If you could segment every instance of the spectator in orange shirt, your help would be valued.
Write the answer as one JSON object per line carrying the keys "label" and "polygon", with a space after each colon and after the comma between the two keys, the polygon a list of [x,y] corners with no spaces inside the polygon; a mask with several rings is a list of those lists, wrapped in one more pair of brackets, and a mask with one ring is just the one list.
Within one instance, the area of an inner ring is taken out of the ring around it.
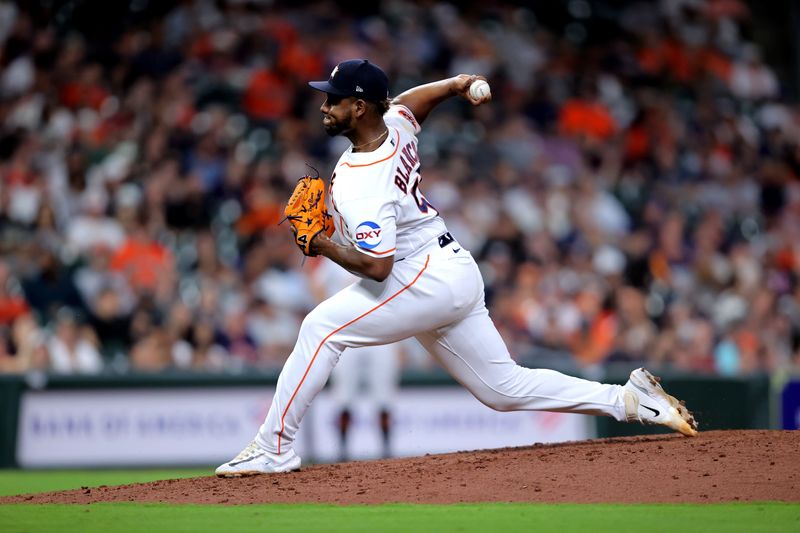
{"label": "spectator in orange shirt", "polygon": [[252,236],[259,232],[276,226],[283,217],[283,211],[279,199],[275,197],[275,191],[271,189],[262,183],[254,183],[244,196],[245,211],[236,224],[236,228],[242,236]]}
{"label": "spectator in orange shirt", "polygon": [[576,303],[584,321],[583,330],[574,336],[570,343],[577,362],[582,366],[589,366],[602,364],[611,353],[618,330],[617,325],[617,317],[610,298],[600,290],[594,288],[581,291],[577,296]]}
{"label": "spectator in orange shirt", "polygon": [[11,285],[16,283],[12,279],[10,270],[6,262],[0,260],[0,325],[10,325],[18,318],[29,312],[29,307],[21,293],[17,294],[12,291]]}
{"label": "spectator in orange shirt", "polygon": [[174,260],[170,251],[154,239],[146,226],[141,222],[131,229],[127,238],[123,244],[116,252],[111,261],[111,268],[123,273],[127,279],[129,284],[137,293],[146,292],[154,294],[163,283],[174,278]]}
{"label": "spectator in orange shirt", "polygon": [[249,116],[253,119],[260,122],[270,122],[278,120],[287,116],[291,110],[293,103],[293,88],[284,74],[271,69],[263,68],[254,71],[249,81],[242,97],[242,106]]}
{"label": "spectator in orange shirt", "polygon": [[75,77],[63,85],[60,91],[61,101],[65,106],[75,109],[83,107],[88,107],[95,110],[100,110],[103,104],[110,94],[104,86],[104,81],[102,68],[100,64],[96,63],[91,63],[82,67]]}
{"label": "spectator in orange shirt", "polygon": [[617,126],[609,111],[604,104],[597,99],[596,90],[593,84],[584,82],[581,88],[579,96],[566,101],[560,110],[558,122],[560,132],[565,135],[580,137],[584,137],[595,140],[608,140],[617,130]]}

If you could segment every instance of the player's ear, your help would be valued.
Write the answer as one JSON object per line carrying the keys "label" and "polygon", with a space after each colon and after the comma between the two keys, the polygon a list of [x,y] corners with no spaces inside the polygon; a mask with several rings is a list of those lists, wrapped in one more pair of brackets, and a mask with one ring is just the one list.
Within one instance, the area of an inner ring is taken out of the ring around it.
{"label": "player's ear", "polygon": [[353,103],[353,108],[354,116],[358,118],[362,116],[367,112],[368,108],[367,102],[362,99],[355,99]]}

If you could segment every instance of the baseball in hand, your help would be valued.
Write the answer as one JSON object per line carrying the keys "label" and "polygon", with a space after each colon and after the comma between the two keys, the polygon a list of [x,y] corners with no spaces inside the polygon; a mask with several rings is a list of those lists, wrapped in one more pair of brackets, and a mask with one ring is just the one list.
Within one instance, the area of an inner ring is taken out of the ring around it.
{"label": "baseball in hand", "polygon": [[469,88],[469,96],[475,100],[482,100],[485,98],[490,96],[491,92],[489,84],[483,80],[477,80],[471,84]]}

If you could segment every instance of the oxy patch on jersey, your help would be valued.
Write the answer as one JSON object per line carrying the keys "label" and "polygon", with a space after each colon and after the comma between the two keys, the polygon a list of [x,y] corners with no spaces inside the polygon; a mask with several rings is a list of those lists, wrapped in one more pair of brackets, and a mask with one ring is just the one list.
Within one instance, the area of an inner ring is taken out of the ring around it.
{"label": "oxy patch on jersey", "polygon": [[361,247],[367,249],[373,249],[381,243],[382,239],[382,229],[378,224],[372,221],[365,221],[358,225],[355,230],[355,236],[356,244]]}

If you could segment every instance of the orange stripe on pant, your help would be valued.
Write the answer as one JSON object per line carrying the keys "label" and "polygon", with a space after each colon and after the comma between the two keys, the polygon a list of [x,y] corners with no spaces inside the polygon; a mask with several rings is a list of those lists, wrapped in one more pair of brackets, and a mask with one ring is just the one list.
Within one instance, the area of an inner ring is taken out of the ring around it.
{"label": "orange stripe on pant", "polygon": [[319,344],[304,374],[286,406],[281,416],[281,428],[278,435],[277,454],[281,454],[281,439],[284,429],[284,420],[289,408],[304,382],[322,347],[329,338],[340,331],[349,326],[388,303],[403,292],[412,286],[421,276],[427,268],[431,256],[427,256],[425,264],[413,280],[408,284],[391,296],[371,309],[336,329],[327,335]]}

